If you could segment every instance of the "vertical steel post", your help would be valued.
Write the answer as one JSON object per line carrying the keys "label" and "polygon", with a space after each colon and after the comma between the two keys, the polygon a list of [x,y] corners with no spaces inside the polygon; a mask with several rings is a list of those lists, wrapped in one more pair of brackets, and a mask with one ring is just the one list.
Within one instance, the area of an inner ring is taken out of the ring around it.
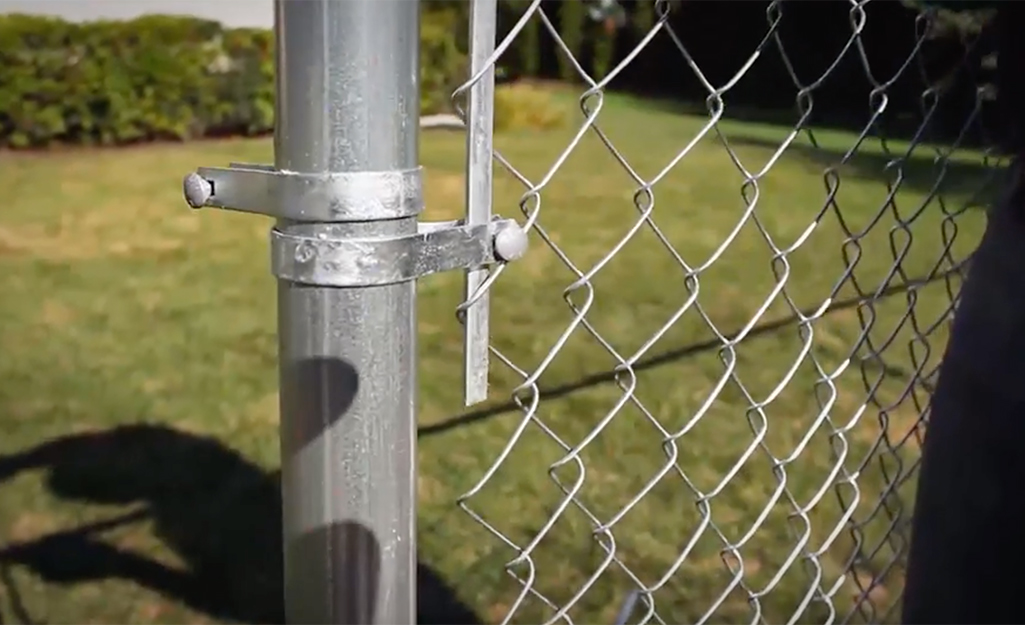
{"label": "vertical steel post", "polygon": [[[293,623],[415,623],[416,569],[416,456],[415,452],[416,348],[415,282],[343,288],[307,285],[279,279],[280,393],[286,619]],[[418,73],[419,3],[415,0],[276,0],[277,68],[277,121],[275,131],[275,168],[282,172],[330,174],[342,172],[393,172],[418,166]],[[378,220],[315,223],[279,220],[276,229],[284,234],[331,239],[403,236],[417,233],[416,216],[393,218],[384,212]]]}
{"label": "vertical steel post", "polygon": [[[418,159],[419,107],[419,4],[418,0],[275,0],[277,87],[274,166],[235,163],[227,168],[201,167],[183,178],[184,197],[192,208],[212,207],[276,217],[270,238],[272,271],[278,279],[278,297],[285,615],[289,623],[412,624],[416,618],[416,346],[415,279],[429,274],[459,269],[477,271],[524,256],[528,237],[514,220],[489,218],[489,180],[470,186],[472,207],[468,221],[419,222],[424,195]],[[489,137],[487,103],[478,93],[475,137]],[[476,325],[478,345],[473,354],[487,356],[486,334]],[[476,162],[485,157],[475,149]]]}
{"label": "vertical steel post", "polygon": [[[472,225],[487,224],[492,218],[493,145],[495,72],[493,64],[488,65],[495,48],[497,24],[497,0],[472,0],[470,14],[470,76],[480,78],[468,89],[466,122],[467,132],[466,223]],[[485,292],[466,311],[464,338],[464,398],[467,406],[487,400],[489,376],[490,294]],[[465,296],[469,301],[488,277],[489,270],[478,267],[467,270],[465,280]]]}
{"label": "vertical steel post", "polygon": [[[227,168],[201,167],[183,178],[184,197],[192,208],[212,207],[272,216],[277,220],[271,235],[271,270],[278,279],[278,302],[285,608],[288,623],[404,624],[416,620],[416,342],[415,279],[429,274],[457,269],[478,271],[523,257],[528,237],[515,221],[489,217],[490,184],[478,177],[470,190],[472,208],[468,221],[418,222],[424,198],[418,158],[419,106],[419,4],[417,0],[276,0],[277,91],[274,165],[233,164]],[[486,100],[477,93],[474,137],[490,137]],[[473,354],[487,356],[486,332],[469,332],[480,342]],[[476,163],[487,156],[474,149]]]}

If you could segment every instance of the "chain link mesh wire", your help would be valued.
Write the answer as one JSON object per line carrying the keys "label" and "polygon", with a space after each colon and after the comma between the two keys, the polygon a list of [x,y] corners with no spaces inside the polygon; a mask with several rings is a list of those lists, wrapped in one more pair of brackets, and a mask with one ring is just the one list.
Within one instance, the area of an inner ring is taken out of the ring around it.
{"label": "chain link mesh wire", "polygon": [[[491,62],[498,64],[532,19],[541,23],[580,78],[580,117],[557,151],[515,161],[496,138],[496,187],[515,188],[534,246],[524,261],[494,270],[480,290],[520,289],[516,296],[551,302],[561,294],[529,288],[530,280],[507,284],[503,272],[561,273],[566,316],[546,319],[550,334],[518,334],[515,319],[495,321],[493,355],[516,377],[512,395],[522,414],[507,429],[507,444],[487,458],[488,468],[458,502],[498,550],[485,575],[510,582],[489,617],[506,622],[889,622],[898,618],[916,468],[932,390],[967,260],[981,233],[985,205],[1001,176],[1003,161],[995,152],[961,147],[978,128],[989,91],[981,87],[957,137],[936,143],[930,133],[940,102],[954,96],[957,72],[978,72],[968,54],[937,71],[924,60],[937,15],[921,13],[905,60],[886,74],[874,66],[862,35],[873,14],[871,2],[846,0],[850,30],[821,76],[799,76],[787,51],[787,2],[768,2],[762,39],[729,79],[713,84],[668,18],[687,4],[655,1],[655,24],[617,66],[597,81],[573,57],[539,0],[534,0],[497,46]],[[707,117],[690,125],[648,130],[673,135],[673,153],[645,154],[642,127],[605,121],[617,75],[657,38],[669,38],[679,56],[662,59],[669,71],[689,73],[706,91]],[[792,81],[796,113],[781,133],[757,139],[743,138],[729,121],[729,93],[772,54],[782,61]],[[871,87],[864,117],[853,134],[811,130],[816,92],[842,61],[859,63]],[[922,80],[918,127],[908,142],[885,136],[889,93],[899,81]],[[599,167],[615,198],[596,201],[598,191],[575,187],[573,175]],[[524,132],[505,141],[523,155],[537,137]],[[499,513],[494,501],[515,499],[518,516]],[[632,282],[658,280],[658,302]],[[518,342],[530,342],[539,359],[525,363]],[[572,211],[575,235],[551,214]],[[574,383],[567,371],[591,371],[590,382]],[[729,187],[713,178],[708,169],[731,174]],[[562,175],[576,196],[555,189]],[[803,175],[791,183],[783,168]],[[478,74],[456,92],[464,95]]]}

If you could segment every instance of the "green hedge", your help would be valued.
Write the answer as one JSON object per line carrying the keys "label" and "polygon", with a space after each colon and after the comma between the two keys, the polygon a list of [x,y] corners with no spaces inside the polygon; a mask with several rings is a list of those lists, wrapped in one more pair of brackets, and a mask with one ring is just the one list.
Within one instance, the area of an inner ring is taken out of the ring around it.
{"label": "green hedge", "polygon": [[[229,29],[216,22],[180,16],[147,16],[132,20],[71,23],[55,18],[12,14],[0,16],[0,146],[17,147],[43,146],[55,143],[118,144],[158,139],[185,139],[209,136],[262,134],[273,129],[273,33],[264,29]],[[446,107],[452,89],[465,69],[465,59],[455,42],[451,13],[425,14],[421,44],[424,61],[422,104],[428,112]]]}

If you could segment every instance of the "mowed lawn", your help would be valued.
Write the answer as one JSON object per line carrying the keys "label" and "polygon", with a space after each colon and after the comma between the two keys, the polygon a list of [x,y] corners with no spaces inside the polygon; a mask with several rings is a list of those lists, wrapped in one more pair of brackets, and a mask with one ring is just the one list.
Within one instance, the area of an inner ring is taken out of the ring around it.
{"label": "mowed lawn", "polygon": [[[843,615],[875,576],[864,607],[878,618],[899,599],[900,570],[887,568],[903,539],[884,540],[896,516],[909,517],[912,484],[888,491],[885,486],[914,466],[918,442],[907,438],[927,395],[923,378],[942,356],[953,280],[935,279],[901,291],[907,279],[923,280],[950,269],[944,252],[963,259],[978,241],[986,218],[978,207],[950,218],[987,179],[987,171],[973,154],[945,168],[943,197],[918,211],[941,169],[925,146],[905,169],[895,206],[879,215],[898,172],[877,143],[832,175],[823,174],[854,142],[853,135],[823,132],[821,150],[801,138],[754,187],[742,192],[743,177],[712,132],[654,187],[654,222],[684,261],[701,272],[691,276],[646,225],[595,275],[587,324],[623,358],[635,361],[632,396],[572,460],[548,470],[568,453],[540,425],[529,424],[501,467],[467,505],[520,548],[545,535],[511,570],[541,594],[579,623],[611,623],[634,585],[624,566],[654,591],[655,611],[666,622],[747,622],[758,616],[779,623],[793,616],[817,583]],[[213,210],[190,211],[181,199],[180,178],[196,166],[272,160],[269,139],[0,156],[0,486],[0,614],[3,622],[255,622],[276,618],[279,557],[275,302],[268,262],[267,219]],[[490,468],[525,417],[508,398],[523,377],[494,360],[492,401],[466,410],[461,403],[461,332],[454,315],[463,279],[454,273],[424,279],[420,286],[420,546],[423,622],[466,622],[463,607],[484,622],[500,622],[516,606],[515,622],[539,622],[555,613],[533,593],[517,604],[522,587],[504,568],[518,554],[454,504]],[[581,272],[602,261],[636,223],[635,184],[594,134],[589,134],[542,191],[540,225]],[[575,317],[562,294],[578,277],[536,236],[528,256],[509,267],[493,290],[493,344],[522,370],[534,372]],[[537,418],[568,447],[577,446],[615,410],[625,394],[611,373],[619,362],[581,323],[541,374]],[[705,120],[610,96],[599,121],[620,153],[645,179],[656,174],[698,134]],[[427,219],[457,218],[463,209],[463,138],[459,133],[429,132],[422,136],[421,159],[427,172]],[[561,131],[510,131],[496,140],[506,157],[533,181],[540,180],[572,136],[575,123]],[[725,121],[721,127],[737,156],[751,172],[761,169],[789,129]],[[759,222],[781,250],[805,241],[779,261],[751,220],[724,251],[719,249],[743,216],[744,196],[757,199]],[[496,213],[518,217],[522,184],[502,171],[496,175]],[[785,296],[810,315],[832,296],[834,308],[812,324],[797,324]],[[847,360],[861,332],[865,320],[877,357]],[[863,303],[845,270],[845,252],[862,291],[894,287],[880,301]],[[799,621],[827,619],[826,604],[813,600]],[[648,343],[696,294],[696,300],[653,345]],[[809,235],[808,228],[831,195],[835,205]],[[573,506],[561,507],[564,491],[583,480]],[[726,351],[708,321],[723,335],[746,334]],[[858,544],[861,554],[846,582],[838,582]],[[868,228],[868,235],[847,241],[836,210],[852,233]],[[848,506],[852,531],[835,532]],[[583,288],[569,298],[579,307],[590,297]],[[615,523],[599,534],[583,506],[602,524]],[[855,476],[836,493],[825,485]],[[769,300],[784,273],[787,290]],[[724,560],[724,540],[738,546]],[[661,473],[645,496],[630,504]]]}

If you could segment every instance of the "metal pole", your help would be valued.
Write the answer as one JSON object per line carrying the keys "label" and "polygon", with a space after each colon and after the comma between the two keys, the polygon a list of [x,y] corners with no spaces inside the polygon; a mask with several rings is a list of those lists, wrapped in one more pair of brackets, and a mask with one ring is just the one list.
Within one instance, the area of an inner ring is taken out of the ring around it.
{"label": "metal pole", "polygon": [[[416,344],[415,279],[450,270],[475,270],[519,259],[527,251],[527,235],[515,221],[472,210],[472,221],[418,222],[424,198],[418,158],[419,104],[419,4],[417,0],[276,0],[277,90],[274,166],[235,163],[227,167],[200,167],[182,180],[185,199],[192,208],[210,207],[273,216],[277,221],[271,233],[271,270],[278,279],[278,303],[285,605],[288,623],[412,624],[416,617]],[[486,353],[487,334],[474,333]]]}
{"label": "metal pole", "polygon": [[[293,623],[414,623],[416,617],[415,284],[413,280],[379,286],[336,287],[308,285],[279,278],[280,397],[286,621]],[[419,3],[415,0],[276,0],[277,64],[277,122],[275,130],[275,168],[282,172],[315,173],[409,171],[418,165],[418,69]],[[325,223],[279,220],[275,229],[285,234],[334,240],[411,235],[417,232],[416,216],[396,216],[383,210],[379,219],[373,216],[374,198],[369,196],[361,209],[368,220]]]}
{"label": "metal pole", "polygon": [[[478,81],[470,87],[467,100],[467,162],[466,195],[467,206],[466,223],[473,225],[486,224],[492,220],[493,146],[495,71],[493,65],[487,65],[495,48],[497,21],[497,0],[472,0],[470,12],[470,76],[483,72]],[[483,293],[466,311],[464,339],[464,398],[467,406],[487,400],[490,355],[489,344],[489,293]],[[474,268],[466,272],[465,295],[469,302],[490,274],[486,268]]]}

